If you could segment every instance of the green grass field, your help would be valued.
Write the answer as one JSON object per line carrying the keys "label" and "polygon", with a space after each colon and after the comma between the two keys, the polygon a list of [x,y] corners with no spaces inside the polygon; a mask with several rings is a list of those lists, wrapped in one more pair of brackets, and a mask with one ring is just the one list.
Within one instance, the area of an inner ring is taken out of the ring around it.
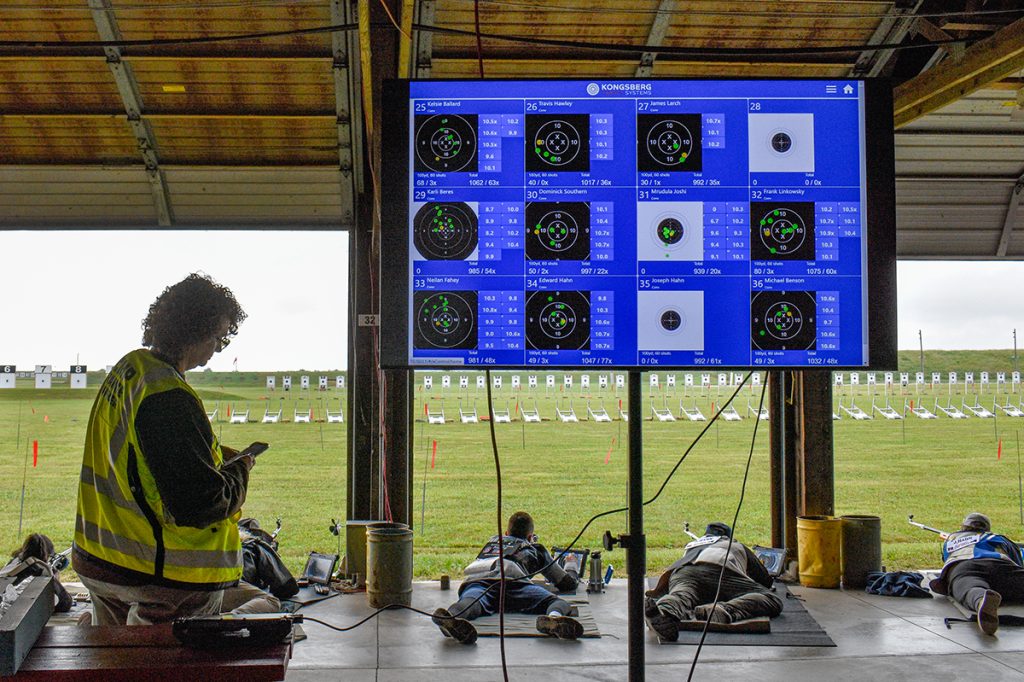
{"label": "green grass field", "polygon": [[[939,565],[937,537],[907,525],[906,514],[936,527],[953,528],[967,511],[985,510],[999,529],[1018,540],[1024,535],[1018,505],[1018,440],[1024,421],[1001,416],[996,419],[835,421],[836,511],[840,514],[875,514],[882,518],[884,564],[891,570]],[[342,391],[265,393],[263,373],[189,375],[209,407],[220,407],[214,429],[225,443],[238,447],[259,439],[273,445],[254,469],[245,511],[268,527],[282,517],[281,552],[290,569],[299,572],[309,551],[337,551],[337,539],[328,532],[329,519],[344,517],[346,443],[343,423],[226,424],[228,406],[250,409],[250,420],[260,419],[267,405],[281,406],[289,423],[296,405],[314,408],[316,419],[323,420],[325,400],[336,410]],[[545,371],[538,371],[540,387],[530,398],[525,373],[504,373],[504,387],[495,394],[496,407],[536,404],[546,421],[539,424],[496,424],[504,487],[504,517],[521,508],[533,513],[543,543],[565,543],[594,513],[623,506],[626,494],[626,430],[621,422],[565,424],[554,421],[556,403],[564,396],[561,373],[556,373],[556,389],[548,395],[544,387]],[[429,392],[417,377],[414,470],[415,575],[458,574],[496,527],[494,467],[487,424],[458,424],[458,371],[443,401],[448,424],[440,425],[423,422],[424,395],[434,411],[441,407],[440,375]],[[22,532],[47,532],[59,546],[68,546],[72,537],[77,481],[86,421],[99,379],[94,375],[89,389],[37,391],[22,381],[17,389],[0,391],[0,549],[16,548],[23,481],[26,489]],[[685,541],[681,524],[687,519],[699,531],[708,520],[732,520],[755,422],[747,412],[748,401],[756,407],[758,395],[746,388],[735,403],[745,420],[713,425],[660,497],[645,509],[651,573],[674,561]],[[644,426],[645,490],[649,498],[703,426],[700,422],[647,422]],[[767,423],[761,422],[737,537],[748,543],[770,544]],[[954,352],[928,352],[926,371],[991,371],[1012,371],[1012,351]],[[582,537],[583,546],[598,547],[602,531],[626,532],[624,512],[598,520]],[[902,395],[898,386],[891,402],[901,411],[905,397],[930,406],[950,396],[946,386],[918,395],[913,385]],[[655,404],[679,410],[684,372],[675,372],[679,386],[655,392]],[[601,392],[597,387],[597,372],[591,372],[592,404],[618,412],[614,388]],[[699,395],[684,398],[708,415],[729,393]],[[578,415],[587,412],[578,377],[571,393]],[[625,555],[617,550],[604,558],[623,574]],[[916,371],[917,353],[903,353],[901,367]],[[869,410],[868,387],[860,386],[857,404]],[[513,393],[509,374],[521,374],[524,389]],[[38,467],[31,466],[31,441],[39,441]],[[471,378],[464,407],[473,405],[475,374]],[[991,410],[994,384],[979,399]],[[958,406],[964,396],[962,385],[951,398]],[[486,414],[482,391],[475,408]],[[1002,459],[997,459],[998,441],[1002,440]]]}

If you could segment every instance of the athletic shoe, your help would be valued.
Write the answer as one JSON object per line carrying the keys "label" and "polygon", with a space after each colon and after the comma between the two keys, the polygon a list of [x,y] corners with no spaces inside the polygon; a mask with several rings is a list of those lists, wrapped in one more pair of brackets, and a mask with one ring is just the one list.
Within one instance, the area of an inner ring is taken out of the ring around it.
{"label": "athletic shoe", "polygon": [[998,608],[1001,603],[1001,594],[992,590],[987,590],[978,605],[977,612],[977,620],[979,628],[985,635],[992,635],[997,631],[999,624]]}
{"label": "athletic shoe", "polygon": [[580,622],[573,618],[568,616],[550,616],[542,615],[537,618],[536,625],[537,630],[544,634],[567,640],[574,640],[582,636],[584,628]]}
{"label": "athletic shoe", "polygon": [[657,615],[647,618],[647,623],[656,633],[661,639],[665,641],[674,642],[678,640],[680,621],[675,617],[668,614],[660,613]]}
{"label": "athletic shoe", "polygon": [[695,620],[708,621],[715,623],[727,624],[732,622],[732,617],[723,604],[715,604],[712,612],[712,604],[705,604],[697,606],[694,610],[694,616]]}
{"label": "athletic shoe", "polygon": [[660,614],[660,610],[657,604],[657,600],[651,597],[645,597],[644,606],[644,613],[646,618],[651,618]]}
{"label": "athletic shoe", "polygon": [[439,608],[434,611],[432,618],[432,622],[437,625],[444,635],[452,638],[463,644],[471,644],[475,642],[477,638],[477,631],[470,621],[452,616],[446,609]]}

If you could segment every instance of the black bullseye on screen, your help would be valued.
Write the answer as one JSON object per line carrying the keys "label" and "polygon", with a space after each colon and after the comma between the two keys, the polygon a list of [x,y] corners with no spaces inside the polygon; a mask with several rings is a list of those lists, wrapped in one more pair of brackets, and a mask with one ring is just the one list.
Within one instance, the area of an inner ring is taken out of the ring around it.
{"label": "black bullseye on screen", "polygon": [[527,171],[588,171],[590,167],[589,134],[589,115],[566,114],[566,115],[526,115],[525,138],[526,159],[525,166]]}
{"label": "black bullseye on screen", "polygon": [[478,168],[477,115],[416,115],[415,120],[416,132],[415,139],[416,153],[415,168],[416,172],[476,172]]}
{"label": "black bullseye on screen", "polygon": [[416,291],[414,297],[414,305],[417,312],[414,340],[414,347],[419,348],[450,349],[471,349],[477,346],[476,312],[477,306],[477,292],[473,291],[438,292]]}
{"label": "black bullseye on screen", "polygon": [[815,260],[814,204],[810,202],[750,202],[750,213],[752,234],[751,255],[752,260]]}
{"label": "black bullseye on screen", "polygon": [[541,350],[582,350],[590,347],[590,293],[582,291],[536,291],[530,293],[526,304],[527,340],[529,348]]}
{"label": "black bullseye on screen", "polygon": [[792,291],[763,291],[751,295],[751,310],[752,348],[760,350],[814,350],[816,343],[816,304],[814,292]]}
{"label": "black bullseye on screen", "polygon": [[676,114],[669,116],[658,114],[639,114],[637,118],[638,138],[637,169],[641,171],[675,171],[698,172],[702,171],[701,134],[701,114]]}
{"label": "black bullseye on screen", "polygon": [[590,208],[586,202],[533,202],[526,205],[527,236],[526,247],[526,255],[529,260],[587,260],[590,255]]}
{"label": "black bullseye on screen", "polygon": [[459,202],[452,203],[429,203],[420,208],[414,219],[414,244],[420,255],[427,260],[462,260],[467,258],[476,250],[478,242],[478,219],[467,203]]}

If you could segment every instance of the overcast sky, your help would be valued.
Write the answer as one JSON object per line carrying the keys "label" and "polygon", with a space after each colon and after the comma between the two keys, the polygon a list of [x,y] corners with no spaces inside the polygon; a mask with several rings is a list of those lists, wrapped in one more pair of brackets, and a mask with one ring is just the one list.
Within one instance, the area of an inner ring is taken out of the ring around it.
{"label": "overcast sky", "polygon": [[114,363],[125,353],[141,345],[141,323],[154,299],[169,285],[201,270],[232,290],[248,316],[228,349],[214,356],[209,365],[215,371],[229,371],[236,356],[239,371],[343,369],[347,361],[347,287],[348,234],[340,232],[260,232],[196,231],[104,232],[0,231],[0,364],[16,364],[19,370],[30,370],[37,364],[52,364],[55,370],[65,370],[77,360],[95,370]]}
{"label": "overcast sky", "polygon": [[[63,371],[76,362],[97,369],[113,363],[122,355],[140,344],[142,319],[151,303],[164,287],[195,271],[203,271],[232,289],[249,316],[228,350],[214,357],[209,366],[218,371],[231,370],[235,357],[240,371],[343,369],[346,363],[347,332],[346,327],[348,234],[336,232],[104,232],[0,231],[0,364],[15,364],[24,371],[44,363]],[[899,349],[917,349],[919,328],[923,331],[925,349],[967,349],[1012,348],[1015,325],[1024,333],[1024,298],[1017,293],[1024,274],[1024,262],[927,262],[911,261],[898,264]]]}

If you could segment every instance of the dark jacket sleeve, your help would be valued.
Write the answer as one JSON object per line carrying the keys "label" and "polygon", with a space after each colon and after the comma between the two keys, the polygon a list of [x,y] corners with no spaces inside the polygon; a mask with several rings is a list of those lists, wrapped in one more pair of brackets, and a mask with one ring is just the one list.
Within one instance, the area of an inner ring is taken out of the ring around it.
{"label": "dark jacket sleeve", "polygon": [[566,572],[553,558],[546,548],[542,545],[536,544],[534,546],[538,553],[542,566],[548,566],[543,571],[544,577],[554,585],[561,592],[570,592],[576,589],[579,581],[578,577]]}
{"label": "dark jacket sleeve", "polygon": [[214,466],[212,452],[213,435],[203,407],[185,390],[178,389],[152,395],[144,399],[137,412],[135,427],[144,460],[154,478],[164,506],[177,525],[202,528],[230,517],[240,509],[245,499],[248,480],[248,470],[243,462],[235,462],[218,468]]}

